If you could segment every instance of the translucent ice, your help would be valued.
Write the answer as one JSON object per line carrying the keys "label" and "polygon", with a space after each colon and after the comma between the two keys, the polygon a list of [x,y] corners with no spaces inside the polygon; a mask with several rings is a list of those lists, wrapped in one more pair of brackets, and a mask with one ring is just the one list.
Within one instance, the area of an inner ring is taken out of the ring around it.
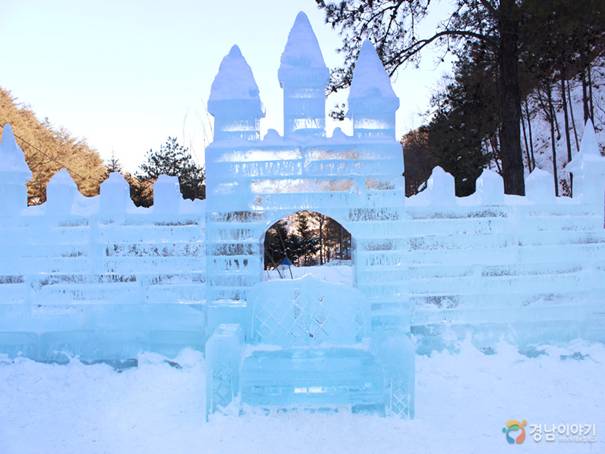
{"label": "translucent ice", "polygon": [[353,119],[356,136],[384,136],[394,139],[395,113],[399,106],[399,99],[394,92],[389,78],[378,56],[374,47],[368,39],[363,44],[354,70],[349,95],[349,116]]}
{"label": "translucent ice", "polygon": [[[414,414],[414,350],[424,353],[450,346],[466,335],[486,353],[493,352],[500,338],[507,337],[529,352],[534,345],[582,337],[605,342],[602,304],[605,287],[603,203],[605,192],[605,162],[590,124],[586,126],[582,147],[568,167],[574,176],[573,198],[553,196],[552,176],[536,169],[527,179],[527,197],[505,195],[501,176],[486,168],[477,182],[476,194],[456,198],[454,178],[442,169],[434,168],[426,190],[405,200],[402,147],[395,137],[395,113],[400,103],[371,43],[363,43],[350,92],[349,114],[353,120],[352,136],[337,130],[326,138],[324,125],[327,72],[317,41],[304,14],[298,16],[287,43],[278,76],[284,91],[285,135],[270,130],[261,141],[259,121],[263,113],[258,87],[239,49],[234,46],[220,65],[207,106],[215,118],[214,141],[206,148],[207,201],[183,201],[175,177],[158,177],[152,208],[134,207],[126,178],[114,172],[102,183],[99,197],[81,197],[65,170],[58,173],[48,185],[45,205],[27,207],[27,180],[32,176],[9,127],[5,127],[0,149],[0,353],[64,362],[71,353],[87,361],[129,361],[145,350],[172,355],[184,347],[207,348],[209,412],[235,401],[278,409],[339,407],[410,417]],[[352,277],[344,286],[310,279],[264,282],[264,234],[276,221],[301,211],[316,211],[340,223],[352,235]]]}

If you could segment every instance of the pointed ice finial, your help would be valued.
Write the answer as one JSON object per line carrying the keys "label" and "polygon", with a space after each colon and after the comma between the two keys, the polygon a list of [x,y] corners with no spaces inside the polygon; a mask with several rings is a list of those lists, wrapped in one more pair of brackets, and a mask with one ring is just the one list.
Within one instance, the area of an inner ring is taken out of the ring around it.
{"label": "pointed ice finial", "polygon": [[179,179],[176,176],[160,175],[157,179],[153,186],[153,207],[154,213],[172,213],[178,211],[180,204],[183,199],[180,189]]}
{"label": "pointed ice finial", "polygon": [[268,131],[267,132],[263,138],[263,142],[266,144],[270,144],[283,143],[283,137],[279,135],[278,131],[274,129],[268,129]]}
{"label": "pointed ice finial", "polygon": [[[282,87],[289,82],[295,82],[290,79],[304,79],[300,82],[312,82],[326,84],[329,77],[329,72],[324,60],[318,41],[307,16],[304,12],[299,12],[293,26],[290,31],[286,45],[281,57],[281,63],[279,71],[279,80]],[[311,80],[304,80],[311,75],[316,76]]]}
{"label": "pointed ice finial", "polygon": [[455,205],[455,181],[453,175],[452,175],[439,166],[436,166],[433,170],[430,178],[427,183],[427,189],[430,196],[430,201],[431,205],[438,206]]}
{"label": "pointed ice finial", "polygon": [[101,217],[107,217],[115,219],[116,215],[122,215],[128,208],[134,206],[130,196],[130,185],[121,173],[117,172],[112,172],[105,181],[100,184],[100,196],[99,213]]}
{"label": "pointed ice finial", "polygon": [[350,137],[346,135],[340,127],[336,127],[333,131],[331,139],[333,143],[345,142],[349,140],[351,138]]}
{"label": "pointed ice finial", "polygon": [[488,169],[484,169],[482,173],[478,179],[476,184],[477,188],[477,193],[481,196],[481,200],[484,205],[501,204],[504,198],[504,185],[502,177],[498,173]]}
{"label": "pointed ice finial", "polygon": [[74,201],[74,198],[78,191],[76,184],[67,170],[63,168],[53,175],[53,176],[48,183],[46,192],[47,196],[47,200],[46,204],[48,214],[62,214],[70,211]]}
{"label": "pointed ice finial", "polygon": [[576,172],[584,168],[587,162],[596,161],[601,161],[603,158],[600,153],[594,128],[591,120],[589,119],[586,123],[581,141],[580,150],[566,166],[566,169],[571,172]]}
{"label": "pointed ice finial", "polygon": [[18,180],[24,182],[31,178],[32,174],[25,160],[24,154],[16,141],[11,125],[7,123],[4,126],[0,143],[0,173],[14,174],[15,180]]}
{"label": "pointed ice finial", "polygon": [[259,119],[264,116],[258,88],[251,69],[242,54],[238,46],[234,45],[228,54],[223,59],[213,82],[208,102],[208,110],[215,118],[215,139],[236,138],[250,140],[259,140]]}
{"label": "pointed ice finial", "polygon": [[281,57],[281,63],[278,74],[280,85],[284,91],[284,135],[288,136],[294,133],[310,136],[323,136],[325,132],[325,88],[329,80],[329,71],[325,64],[319,44],[308,19],[305,13],[299,12],[288,37],[287,43]]}
{"label": "pointed ice finial", "polygon": [[567,164],[566,169],[573,174],[573,197],[581,199],[586,203],[602,206],[605,189],[605,158],[601,155],[595,132],[591,121],[589,119],[585,126],[581,143],[580,151],[574,155],[573,159]]}
{"label": "pointed ice finial", "polygon": [[69,187],[77,190],[76,184],[71,176],[69,172],[66,168],[62,168],[51,177],[47,186],[52,188],[61,187]]}
{"label": "pointed ice finial", "polygon": [[526,179],[526,196],[535,203],[547,203],[555,200],[555,194],[552,174],[546,171],[536,167]]}
{"label": "pointed ice finial", "polygon": [[376,97],[391,99],[396,100],[397,107],[399,104],[398,99],[393,89],[388,75],[372,43],[367,38],[362,45],[358,58],[353,71],[353,76],[350,89],[349,100],[361,98]]}
{"label": "pointed ice finial", "polygon": [[366,39],[362,46],[354,69],[349,96],[349,115],[353,118],[355,134],[359,136],[389,136],[394,137],[395,125],[395,112],[399,106],[399,100],[393,90],[390,80],[374,47],[370,41]]}
{"label": "pointed ice finial", "polygon": [[0,144],[0,217],[10,215],[14,215],[27,206],[28,196],[26,182],[33,176],[25,160],[24,153],[16,142],[12,128],[9,124],[5,124],[2,133]]}
{"label": "pointed ice finial", "polygon": [[260,101],[259,90],[251,69],[242,54],[238,46],[234,45],[223,59],[220,65],[219,70],[212,84],[209,100],[209,111],[214,114],[212,107],[215,103],[222,101],[235,100],[240,101],[244,100],[255,101],[258,108],[258,112],[260,115]]}
{"label": "pointed ice finial", "polygon": [[581,142],[580,151],[584,156],[594,155],[595,156],[601,157],[598,146],[595,132],[592,121],[589,119],[586,123],[583,134]]}
{"label": "pointed ice finial", "polygon": [[5,150],[9,148],[14,149],[18,149],[15,138],[13,130],[11,125],[7,123],[3,128],[1,140],[0,142]]}

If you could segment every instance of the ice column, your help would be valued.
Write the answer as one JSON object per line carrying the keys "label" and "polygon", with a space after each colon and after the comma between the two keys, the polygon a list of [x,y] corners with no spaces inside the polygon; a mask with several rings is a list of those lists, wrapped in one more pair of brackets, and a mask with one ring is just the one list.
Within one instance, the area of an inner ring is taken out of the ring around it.
{"label": "ice column", "polygon": [[567,170],[573,173],[574,177],[573,183],[574,185],[573,189],[574,197],[580,198],[585,203],[602,205],[605,197],[605,159],[600,152],[592,122],[590,120],[586,123],[583,135],[580,150],[566,167]]}
{"label": "ice column", "polygon": [[356,137],[382,137],[390,139],[395,138],[395,113],[399,106],[399,100],[394,92],[389,78],[372,44],[367,39],[362,46],[353,74],[349,97],[349,116],[353,119],[354,133]]}
{"label": "ice column", "polygon": [[7,123],[3,129],[2,139],[0,143],[0,216],[8,216],[17,214],[19,211],[27,207],[27,190],[26,183],[33,176],[25,160],[23,152],[16,142],[11,126]]}
{"label": "ice column", "polygon": [[227,139],[260,140],[260,120],[264,115],[258,89],[250,67],[242,55],[238,46],[233,46],[228,54],[222,61],[218,72],[212,84],[208,105],[208,110],[214,117],[214,140],[218,141]]}
{"label": "ice column", "polygon": [[297,16],[294,24],[289,34],[286,46],[281,57],[281,64],[278,75],[280,84],[284,91],[284,133],[285,137],[295,134],[310,136],[322,136],[325,132],[325,88],[329,79],[329,71],[325,64],[317,39],[305,14],[301,11]]}

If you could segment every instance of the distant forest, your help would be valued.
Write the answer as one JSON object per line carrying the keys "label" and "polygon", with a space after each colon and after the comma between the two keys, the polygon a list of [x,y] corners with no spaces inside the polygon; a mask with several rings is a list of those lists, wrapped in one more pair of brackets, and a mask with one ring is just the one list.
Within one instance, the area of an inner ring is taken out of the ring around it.
{"label": "distant forest", "polygon": [[[326,22],[342,36],[342,44],[339,50],[344,59],[343,65],[333,68],[328,92],[335,92],[350,86],[354,66],[362,43],[366,38],[372,42],[388,73],[393,76],[406,65],[415,65],[430,45],[445,59],[446,54],[454,58],[453,74],[444,81],[444,88],[434,94],[424,126],[404,135],[407,195],[413,195],[424,188],[424,184],[434,166],[439,165],[455,177],[457,195],[462,196],[474,193],[476,180],[484,167],[492,167],[503,176],[506,193],[524,194],[524,174],[539,167],[552,173],[554,187],[560,195],[572,194],[571,178],[560,170],[577,150],[584,124],[590,118],[598,134],[604,128],[605,113],[603,56],[605,52],[605,0],[449,0],[438,2],[427,0],[404,1],[394,0],[314,0],[325,15]],[[442,21],[432,28],[422,27],[424,19],[443,13]],[[346,106],[340,104],[331,113],[339,119],[346,114]],[[403,103],[406,93],[400,93]]]}
{"label": "distant forest", "polygon": [[39,120],[29,106],[22,104],[7,90],[0,86],[0,127],[8,122],[12,125],[17,142],[24,152],[26,161],[33,175],[28,185],[28,202],[31,206],[46,202],[46,186],[54,174],[63,168],[67,169],[83,195],[88,196],[98,195],[100,185],[108,176],[109,172],[121,172],[130,185],[132,199],[137,206],[150,206],[153,202],[153,183],[161,173],[179,177],[183,197],[191,199],[203,199],[205,195],[204,176],[204,168],[195,163],[188,149],[177,143],[176,139],[170,137],[157,149],[149,150],[135,175],[124,170],[118,157],[112,156],[107,162],[103,162],[98,152],[88,145],[86,140],[77,138],[64,128],[55,128],[48,119]]}
{"label": "distant forest", "polygon": [[296,266],[306,266],[321,265],[333,261],[351,261],[352,238],[350,233],[343,226],[333,219],[320,213],[305,211],[300,211],[273,224],[266,232],[264,242],[264,257],[265,269],[273,269],[279,266],[285,259]]}

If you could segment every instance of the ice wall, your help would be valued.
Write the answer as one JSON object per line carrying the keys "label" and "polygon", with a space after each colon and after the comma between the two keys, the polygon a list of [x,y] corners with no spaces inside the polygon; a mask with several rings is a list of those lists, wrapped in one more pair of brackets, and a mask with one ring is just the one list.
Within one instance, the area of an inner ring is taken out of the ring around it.
{"label": "ice wall", "polygon": [[99,197],[83,198],[65,169],[53,177],[48,187],[48,202],[27,208],[27,182],[31,174],[9,126],[4,127],[0,149],[0,353],[23,354],[42,359],[57,359],[62,351],[74,352],[88,359],[129,358],[142,348],[170,353],[187,344],[200,348],[217,324],[247,323],[247,292],[262,280],[264,235],[267,228],[282,217],[303,210],[318,211],[340,222],[353,236],[354,285],[368,298],[373,331],[414,331],[432,349],[446,337],[447,330],[474,329],[477,343],[489,350],[499,329],[520,343],[581,336],[605,341],[603,298],[605,291],[605,233],[604,224],[605,162],[589,124],[580,150],[568,167],[574,174],[574,198],[554,198],[551,175],[538,170],[527,178],[527,197],[505,196],[500,175],[486,169],[477,183],[477,193],[465,198],[455,197],[453,178],[442,169],[435,169],[425,191],[407,200],[403,196],[403,155],[394,133],[395,115],[399,102],[370,42],[364,43],[354,75],[349,102],[354,131],[350,137],[338,129],[326,138],[323,90],[328,76],[316,39],[304,15],[299,15],[289,36],[277,75],[284,91],[284,137],[271,130],[261,139],[259,121],[264,115],[257,83],[239,48],[234,46],[221,64],[209,98],[208,109],[215,116],[214,141],[206,151],[208,201],[183,201],[174,178],[160,176],[154,189],[155,203],[152,208],[136,208],[130,199],[128,184],[120,174],[112,174],[102,183]]}
{"label": "ice wall", "polygon": [[113,173],[101,184],[101,196],[88,198],[81,195],[68,172],[63,169],[53,176],[47,187],[47,203],[27,208],[25,182],[31,175],[9,128],[5,127],[0,146],[0,191],[1,195],[0,216],[0,352],[12,355],[23,354],[37,359],[63,361],[66,353],[79,355],[84,361],[133,359],[140,350],[151,350],[172,354],[187,346],[203,348],[205,316],[203,310],[205,295],[204,203],[183,200],[172,177],[161,177],[154,188],[157,203],[150,209],[134,207],[130,198],[128,184],[121,175]]}

